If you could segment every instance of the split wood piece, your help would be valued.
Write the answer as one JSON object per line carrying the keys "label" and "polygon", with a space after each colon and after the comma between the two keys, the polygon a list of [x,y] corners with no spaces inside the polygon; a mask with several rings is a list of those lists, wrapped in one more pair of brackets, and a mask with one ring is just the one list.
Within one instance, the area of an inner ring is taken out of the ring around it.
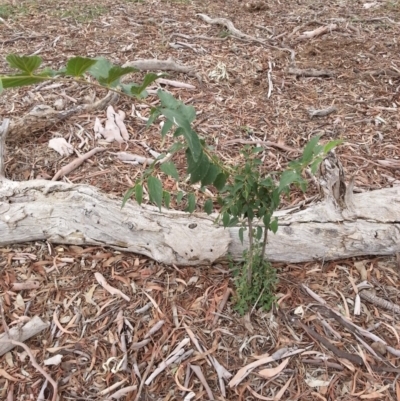
{"label": "split wood piece", "polygon": [[334,72],[327,70],[319,70],[311,68],[309,69],[304,69],[294,68],[292,67],[288,69],[288,73],[292,75],[296,75],[298,77],[332,77],[335,75]]}
{"label": "split wood piece", "polygon": [[23,342],[36,335],[49,327],[49,323],[43,322],[39,316],[35,316],[21,328],[22,327],[14,327],[9,330],[8,333],[3,333],[0,337],[0,356],[1,356],[13,349],[16,346],[10,341],[13,340]]}
{"label": "split wood piece", "polygon": [[37,105],[29,112],[24,116],[10,122],[10,136],[11,140],[23,136],[30,135],[35,132],[43,130],[50,127],[75,115],[96,110],[103,110],[109,105],[116,102],[118,99],[118,94],[110,91],[105,97],[93,103],[86,104],[75,106],[69,109],[61,111],[58,111],[47,105]]}

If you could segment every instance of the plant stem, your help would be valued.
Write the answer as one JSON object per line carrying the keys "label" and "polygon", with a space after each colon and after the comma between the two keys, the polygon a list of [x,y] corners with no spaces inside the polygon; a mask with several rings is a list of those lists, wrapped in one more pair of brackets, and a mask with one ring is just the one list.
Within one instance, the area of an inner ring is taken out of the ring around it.
{"label": "plant stem", "polygon": [[268,227],[265,226],[264,231],[263,241],[262,245],[261,258],[261,263],[264,262],[265,258],[266,244],[267,246],[268,238]]}
{"label": "plant stem", "polygon": [[247,283],[250,287],[252,279],[252,274],[254,250],[253,229],[252,222],[252,218],[251,220],[248,216],[249,236],[249,242],[248,259],[247,264],[248,262],[247,271]]}

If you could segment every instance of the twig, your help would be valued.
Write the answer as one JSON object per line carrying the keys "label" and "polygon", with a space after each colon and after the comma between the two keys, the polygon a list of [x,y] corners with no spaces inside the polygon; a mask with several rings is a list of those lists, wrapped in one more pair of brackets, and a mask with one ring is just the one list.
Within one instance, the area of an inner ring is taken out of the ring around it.
{"label": "twig", "polygon": [[60,169],[54,176],[51,181],[57,181],[59,178],[68,174],[74,170],[82,164],[86,160],[93,156],[93,155],[97,153],[105,150],[105,148],[97,147],[79,157]]}
{"label": "twig", "polygon": [[24,343],[17,341],[13,340],[9,340],[13,345],[22,347],[26,352],[30,358],[32,364],[46,379],[48,381],[52,384],[53,388],[53,392],[52,401],[56,401],[57,400],[58,386],[57,382],[37,363],[29,347],[24,344]]}

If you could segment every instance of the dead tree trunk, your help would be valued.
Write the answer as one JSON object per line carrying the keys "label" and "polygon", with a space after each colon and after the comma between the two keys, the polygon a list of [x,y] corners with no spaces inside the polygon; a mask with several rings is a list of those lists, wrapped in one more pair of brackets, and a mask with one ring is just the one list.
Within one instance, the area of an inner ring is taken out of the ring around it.
{"label": "dead tree trunk", "polygon": [[[214,224],[213,217],[204,215],[157,209],[150,206],[139,206],[131,200],[121,209],[121,199],[114,199],[101,193],[96,188],[80,185],[72,185],[61,182],[39,180],[16,182],[4,179],[4,142],[7,129],[7,121],[0,128],[0,246],[28,241],[43,240],[58,244],[99,245],[145,255],[165,264],[190,265],[210,263],[225,257],[228,252],[236,259],[240,259],[247,244],[240,244],[237,228],[224,229]],[[343,188],[343,178],[332,161],[327,160],[328,172],[323,181],[325,200],[302,211],[282,211],[277,213],[279,220],[279,229],[276,235],[271,234],[266,252],[271,261],[300,262],[322,259],[328,260],[363,255],[389,255],[400,251],[400,187],[389,188],[353,195],[352,188]]]}

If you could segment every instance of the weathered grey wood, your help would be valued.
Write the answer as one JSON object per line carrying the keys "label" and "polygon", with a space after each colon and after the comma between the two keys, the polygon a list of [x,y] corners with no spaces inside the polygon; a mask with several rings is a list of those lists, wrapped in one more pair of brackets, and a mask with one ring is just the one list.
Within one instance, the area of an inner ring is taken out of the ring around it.
{"label": "weathered grey wood", "polygon": [[[41,180],[18,182],[8,180],[0,175],[0,247],[9,244],[40,240],[63,244],[110,246],[114,249],[142,254],[165,264],[195,265],[213,262],[227,256],[228,251],[235,259],[240,259],[247,243],[241,244],[238,235],[239,228],[224,229],[214,224],[213,217],[202,214],[189,215],[183,212],[159,210],[149,206],[140,206],[130,200],[122,210],[121,199],[114,199],[103,194],[94,187]],[[389,188],[352,195],[352,184],[346,189],[341,163],[331,154],[322,164],[324,172],[320,181],[326,200],[305,210],[292,213],[288,211],[276,213],[280,226],[277,235],[270,234],[266,252],[270,260],[295,263],[320,259],[328,260],[363,255],[389,255],[400,251],[400,187]],[[0,127],[0,144],[4,142],[8,127],[7,119]],[[0,151],[0,173],[4,160],[4,154]]]}
{"label": "weathered grey wood", "polygon": [[[211,217],[199,214],[190,216],[186,213],[155,209],[149,206],[141,207],[131,201],[121,210],[121,199],[112,199],[93,187],[41,180],[22,182],[4,180],[0,181],[0,246],[34,240],[47,240],[53,243],[86,245],[102,245],[125,251],[139,253],[168,264],[189,265],[212,262],[225,256],[229,251],[236,260],[242,256],[243,247],[238,238],[238,228],[232,228],[228,230],[215,226]],[[354,195],[356,210],[352,213],[344,213],[325,202],[295,213],[278,213],[280,227],[276,235],[271,234],[267,252],[272,261],[299,262],[321,259],[327,260],[368,254],[387,255],[400,251],[400,186]]]}

